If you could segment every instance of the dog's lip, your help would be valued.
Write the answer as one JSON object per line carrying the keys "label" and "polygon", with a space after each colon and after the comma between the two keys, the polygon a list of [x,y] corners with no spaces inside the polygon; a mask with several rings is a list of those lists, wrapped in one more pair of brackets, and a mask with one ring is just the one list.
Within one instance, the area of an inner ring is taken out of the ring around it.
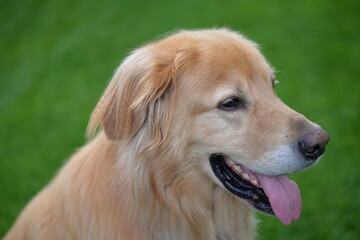
{"label": "dog's lip", "polygon": [[223,157],[226,164],[237,174],[243,179],[247,181],[253,185],[255,187],[261,188],[261,185],[258,178],[255,173],[251,171],[246,168],[240,164],[234,161],[227,157]]}
{"label": "dog's lip", "polygon": [[[288,225],[299,218],[301,211],[301,196],[300,191],[296,183],[290,180],[285,175],[275,176],[269,176],[253,172],[239,165],[238,163],[220,154],[214,154],[210,156],[211,166],[217,178],[221,181],[225,188],[235,195],[248,201],[254,207],[262,212],[273,215],[276,215],[282,223]],[[236,168],[240,166],[240,171]]]}
{"label": "dog's lip", "polygon": [[238,197],[246,200],[255,208],[262,212],[267,214],[274,215],[270,202],[264,191],[260,186],[260,183],[256,186],[248,181],[252,178],[252,180],[258,180],[253,177],[249,175],[249,179],[245,179],[242,177],[247,175],[244,175],[250,171],[241,168],[247,172],[242,175],[232,170],[230,159],[220,154],[212,154],[209,159],[213,171],[218,179],[219,179],[226,189]]}

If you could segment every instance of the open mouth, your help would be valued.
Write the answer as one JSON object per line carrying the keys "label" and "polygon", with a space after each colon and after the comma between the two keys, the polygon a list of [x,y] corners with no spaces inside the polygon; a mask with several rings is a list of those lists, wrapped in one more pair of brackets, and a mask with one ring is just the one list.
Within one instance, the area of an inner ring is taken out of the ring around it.
{"label": "open mouth", "polygon": [[264,213],[277,216],[281,222],[287,225],[299,218],[301,211],[301,195],[298,187],[296,183],[290,180],[285,175],[277,176],[268,176],[253,172],[224,156],[219,154],[214,154],[210,156],[211,167],[216,176],[228,191],[240,198],[247,200],[253,207]]}

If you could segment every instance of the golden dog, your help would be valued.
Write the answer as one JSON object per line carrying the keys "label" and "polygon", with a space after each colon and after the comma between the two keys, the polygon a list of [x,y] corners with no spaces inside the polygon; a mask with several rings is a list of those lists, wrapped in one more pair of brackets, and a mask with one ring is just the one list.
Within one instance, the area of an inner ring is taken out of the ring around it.
{"label": "golden dog", "polygon": [[194,31],[182,31],[157,42],[146,45],[132,52],[119,67],[92,115],[89,125],[89,134],[93,135],[100,124],[103,130],[90,142],[73,156],[61,170],[53,181],[32,200],[21,214],[5,239],[60,239],[145,239],[182,239],[202,239],[206,240],[225,239],[252,239],[254,231],[253,209],[275,216],[286,225],[299,218],[301,208],[301,196],[297,185],[285,176],[313,165],[323,153],[329,137],[325,131],[285,105],[277,96],[273,88],[275,83],[274,72],[259,51],[257,45],[241,35],[226,29],[213,29]]}

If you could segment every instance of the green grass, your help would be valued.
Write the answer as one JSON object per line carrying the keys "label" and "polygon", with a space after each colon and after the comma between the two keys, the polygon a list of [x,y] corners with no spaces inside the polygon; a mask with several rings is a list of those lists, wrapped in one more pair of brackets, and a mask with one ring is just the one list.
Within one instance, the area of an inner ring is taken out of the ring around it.
{"label": "green grass", "polygon": [[0,236],[5,234],[22,208],[52,177],[70,154],[84,143],[84,134],[89,116],[118,63],[131,49],[162,34],[176,29],[227,26],[241,31],[261,45],[263,53],[278,71],[277,77],[281,83],[276,87],[280,97],[293,108],[324,127],[332,137],[324,158],[314,169],[292,175],[301,188],[303,199],[303,211],[300,220],[289,226],[284,226],[275,218],[260,216],[261,222],[258,229],[259,239],[358,239],[360,235],[360,194],[359,190],[360,176],[360,150],[359,146],[360,120],[360,67],[360,28],[359,1],[336,1],[314,0],[292,1],[212,1],[208,0],[158,1],[124,1],[23,0],[15,1],[1,0],[0,5],[0,227]]}

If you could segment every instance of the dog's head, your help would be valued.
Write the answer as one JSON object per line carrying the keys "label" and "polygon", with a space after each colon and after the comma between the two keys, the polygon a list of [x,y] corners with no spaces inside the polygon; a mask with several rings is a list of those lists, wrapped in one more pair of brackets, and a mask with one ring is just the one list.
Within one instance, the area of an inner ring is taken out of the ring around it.
{"label": "dog's head", "polygon": [[[89,127],[92,131],[100,122],[108,138],[114,141],[122,141],[132,145],[132,151],[146,160],[150,175],[162,175],[151,182],[152,188],[159,188],[159,181],[163,182],[164,188],[173,182],[181,172],[196,172],[197,175],[223,187],[240,198],[245,199],[254,207],[263,212],[276,215],[283,223],[288,224],[299,217],[301,209],[301,199],[298,187],[284,175],[296,172],[313,165],[323,153],[329,137],[319,126],[288,107],[278,98],[274,90],[275,79],[274,72],[260,52],[255,44],[238,34],[225,29],[218,30],[184,31],[136,50],[122,63],[93,113]],[[158,170],[163,168],[163,173],[153,173]]]}

